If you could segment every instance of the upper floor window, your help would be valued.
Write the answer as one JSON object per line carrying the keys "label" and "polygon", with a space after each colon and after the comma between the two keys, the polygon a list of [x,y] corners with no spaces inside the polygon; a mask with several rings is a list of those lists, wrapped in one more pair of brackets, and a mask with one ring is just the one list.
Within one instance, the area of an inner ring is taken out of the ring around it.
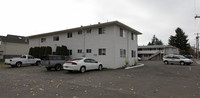
{"label": "upper floor window", "polygon": [[78,53],[82,53],[82,49],[78,49],[77,52]]}
{"label": "upper floor window", "polygon": [[105,34],[105,28],[99,28],[98,31],[99,29],[99,34]]}
{"label": "upper floor window", "polygon": [[46,42],[46,38],[41,38],[41,42]]}
{"label": "upper floor window", "polygon": [[81,35],[82,33],[82,31],[78,31],[78,35]]}
{"label": "upper floor window", "polygon": [[104,48],[100,48],[98,52],[99,52],[99,55],[106,55],[106,49]]}
{"label": "upper floor window", "polygon": [[90,49],[86,49],[86,53],[92,53],[92,50]]}
{"label": "upper floor window", "polygon": [[120,57],[124,57],[125,59],[126,55],[126,50],[124,49],[120,49]]}
{"label": "upper floor window", "polygon": [[68,38],[72,38],[72,32],[69,32],[67,36]]}
{"label": "upper floor window", "polygon": [[53,41],[59,41],[59,36],[54,36],[53,39]]}
{"label": "upper floor window", "polygon": [[120,37],[125,37],[125,33],[123,29],[121,27],[120,29]]}
{"label": "upper floor window", "polygon": [[136,40],[136,35],[133,33],[131,33],[131,40]]}
{"label": "upper floor window", "polygon": [[91,33],[91,29],[89,29],[88,28],[87,33]]}

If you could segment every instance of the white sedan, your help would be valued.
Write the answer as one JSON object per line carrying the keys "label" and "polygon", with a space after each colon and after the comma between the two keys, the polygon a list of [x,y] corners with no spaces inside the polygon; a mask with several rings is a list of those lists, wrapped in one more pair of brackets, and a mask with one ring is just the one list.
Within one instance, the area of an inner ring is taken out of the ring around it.
{"label": "white sedan", "polygon": [[101,70],[103,69],[103,67],[102,63],[100,63],[93,59],[87,58],[76,58],[69,61],[66,61],[63,65],[63,69],[66,70],[70,71],[68,72],[75,71],[80,71],[82,73],[88,70],[92,70],[96,69]]}

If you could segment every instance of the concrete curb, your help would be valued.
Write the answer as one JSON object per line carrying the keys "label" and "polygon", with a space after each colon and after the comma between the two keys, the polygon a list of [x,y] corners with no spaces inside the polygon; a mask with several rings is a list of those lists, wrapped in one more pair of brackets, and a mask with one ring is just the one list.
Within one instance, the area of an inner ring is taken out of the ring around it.
{"label": "concrete curb", "polygon": [[144,64],[138,64],[135,66],[127,67],[124,69],[130,69],[140,67],[144,66]]}

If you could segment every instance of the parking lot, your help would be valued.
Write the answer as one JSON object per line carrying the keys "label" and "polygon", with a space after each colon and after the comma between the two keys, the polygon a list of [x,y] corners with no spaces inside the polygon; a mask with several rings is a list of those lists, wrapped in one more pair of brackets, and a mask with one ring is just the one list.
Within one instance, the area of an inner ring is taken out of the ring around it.
{"label": "parking lot", "polygon": [[145,66],[133,69],[126,70],[124,69],[118,69],[114,70],[106,69],[102,71],[89,71],[85,73],[80,73],[76,72],[70,73],[66,71],[46,71],[46,69],[38,66],[30,66],[18,68],[12,68],[9,66],[0,66],[0,94],[2,98],[64,98],[111,98],[109,97],[118,98],[200,98],[200,66],[195,63],[190,66],[174,65],[165,65],[160,61],[141,61]]}

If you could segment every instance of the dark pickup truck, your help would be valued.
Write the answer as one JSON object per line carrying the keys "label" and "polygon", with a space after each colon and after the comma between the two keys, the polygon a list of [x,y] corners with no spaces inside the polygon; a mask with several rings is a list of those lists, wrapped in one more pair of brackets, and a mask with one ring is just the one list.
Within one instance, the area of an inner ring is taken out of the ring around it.
{"label": "dark pickup truck", "polygon": [[46,71],[51,71],[52,69],[56,69],[54,70],[58,71],[63,69],[63,65],[65,61],[69,60],[69,57],[58,55],[50,55],[46,56],[43,56],[41,62],[41,66],[46,68],[48,70]]}

